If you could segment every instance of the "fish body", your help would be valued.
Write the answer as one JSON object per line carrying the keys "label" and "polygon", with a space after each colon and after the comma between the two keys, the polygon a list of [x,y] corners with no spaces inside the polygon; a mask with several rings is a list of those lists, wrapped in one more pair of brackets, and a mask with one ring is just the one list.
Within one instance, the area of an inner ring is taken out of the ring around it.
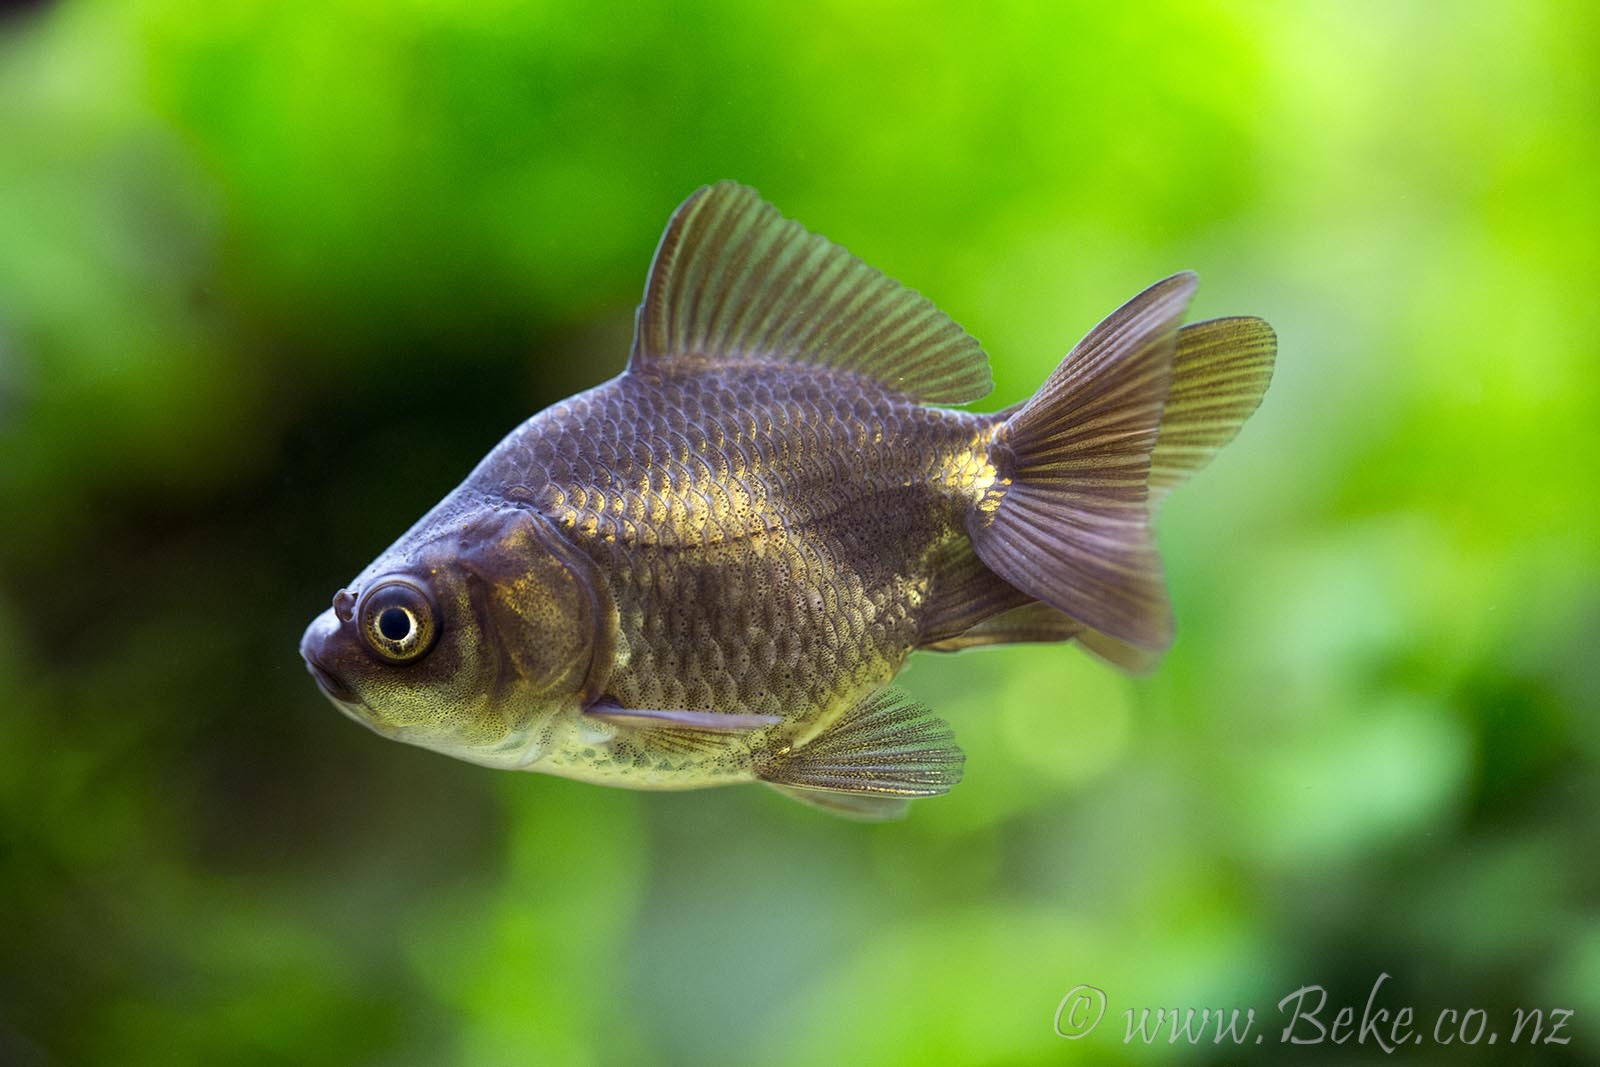
{"label": "fish body", "polygon": [[322,688],[346,713],[383,733],[479,762],[634,788],[677,789],[759,780],[827,810],[865,819],[899,815],[909,798],[943,793],[959,779],[962,758],[946,724],[887,688],[914,650],[1076,638],[1118,664],[1140,666],[1170,641],[1170,621],[1148,525],[1155,500],[1230,438],[1265,390],[1275,346],[1260,319],[1216,320],[1179,330],[1193,275],[1161,281],[1097,327],[1027,405],[992,415],[935,406],[977,399],[989,390],[987,359],[974,341],[923,298],[786,219],[738,184],[702,189],[674,215],[653,264],[627,371],[534,416],[497,446],[461,485],[341,593],[307,631],[301,651]]}
{"label": "fish body", "polygon": [[995,475],[985,456],[992,418],[920,406],[873,381],[820,368],[778,368],[752,363],[717,367],[669,366],[660,373],[629,374],[548,410],[504,442],[461,491],[484,500],[515,498],[534,508],[587,555],[615,608],[612,662],[600,689],[621,708],[736,711],[781,719],[781,727],[716,736],[661,759],[622,739],[597,749],[571,729],[572,746],[545,756],[542,767],[581,778],[660,787],[692,787],[750,775],[748,762],[732,755],[771,742],[774,735],[803,740],[828,714],[888,685],[916,645],[937,562],[957,541],[964,542],[963,517]]}

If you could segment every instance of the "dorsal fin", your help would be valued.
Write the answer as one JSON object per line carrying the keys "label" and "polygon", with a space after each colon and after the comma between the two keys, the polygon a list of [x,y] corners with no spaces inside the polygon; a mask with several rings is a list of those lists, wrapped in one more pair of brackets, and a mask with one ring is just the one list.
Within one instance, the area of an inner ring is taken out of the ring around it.
{"label": "dorsal fin", "polygon": [[991,391],[992,379],[985,353],[972,337],[928,300],[834,244],[786,218],[749,188],[727,180],[695,192],[675,212],[658,246],[639,311],[629,369],[636,370],[670,358],[695,357],[710,360],[754,359],[824,365],[865,375],[914,398],[932,403],[957,404],[979,399]]}

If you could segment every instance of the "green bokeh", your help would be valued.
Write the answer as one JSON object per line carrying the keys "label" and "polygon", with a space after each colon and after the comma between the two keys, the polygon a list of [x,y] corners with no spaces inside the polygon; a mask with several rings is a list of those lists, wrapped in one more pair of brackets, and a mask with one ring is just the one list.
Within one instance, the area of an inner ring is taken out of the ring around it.
{"label": "green bokeh", "polygon": [[[0,1063],[771,1063],[1348,1062],[1375,1054],[1369,1043],[1279,1049],[1277,1000],[1313,982],[1359,1008],[1380,972],[1388,1006],[1412,1005],[1426,1031],[1439,1011],[1573,1008],[1569,1044],[1518,1049],[1520,1061],[1593,1062],[1600,1054],[1600,296],[1600,21],[1590,4],[630,5],[613,9],[476,0],[80,3],[6,15],[0,34]],[[1181,638],[1157,674],[1129,681],[1072,648],[1017,648],[914,660],[903,684],[951,720],[970,758],[960,789],[887,827],[835,822],[756,788],[648,796],[481,770],[361,732],[320,699],[293,653],[301,628],[329,597],[525,415],[620,369],[645,266],[668,211],[695,186],[729,176],[754,185],[784,210],[928,294],[986,343],[1003,405],[1027,396],[1084,328],[1150,281],[1185,267],[1204,277],[1196,314],[1263,314],[1283,341],[1275,385],[1245,433],[1167,507],[1161,529]],[[1254,1007],[1269,1038],[1261,1047],[1124,1045],[1122,1011],[1143,1006]],[[1099,1032],[1070,1043],[1051,1032],[1057,1002],[1079,982],[1105,989],[1111,1008]],[[1409,1062],[1462,1062],[1430,1039]]]}

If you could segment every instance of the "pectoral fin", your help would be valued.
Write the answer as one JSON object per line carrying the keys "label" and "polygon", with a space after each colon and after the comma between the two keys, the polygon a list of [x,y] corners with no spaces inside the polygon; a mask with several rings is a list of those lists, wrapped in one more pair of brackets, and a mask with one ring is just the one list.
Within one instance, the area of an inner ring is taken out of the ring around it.
{"label": "pectoral fin", "polygon": [[[785,748],[764,754],[756,761],[756,777],[774,786],[891,798],[905,798],[940,795],[960,781],[964,757],[948,724],[896,693],[881,692],[858,703],[822,733],[800,748]],[[859,815],[875,809],[855,803],[832,803],[807,797],[813,803]]]}
{"label": "pectoral fin", "polygon": [[675,709],[642,709],[626,708],[608,700],[600,700],[585,708],[584,713],[606,722],[647,729],[671,729],[718,733],[732,733],[758,730],[782,722],[781,717],[772,715],[715,712]]}

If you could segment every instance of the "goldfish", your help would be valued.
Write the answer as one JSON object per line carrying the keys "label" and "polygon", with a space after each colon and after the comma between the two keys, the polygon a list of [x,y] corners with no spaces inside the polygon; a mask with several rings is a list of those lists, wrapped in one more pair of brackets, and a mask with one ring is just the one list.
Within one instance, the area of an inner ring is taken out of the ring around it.
{"label": "goldfish", "polygon": [[318,687],[342,712],[384,736],[494,768],[528,770],[629,789],[678,790],[757,781],[830,813],[871,821],[903,816],[911,800],[946,794],[961,778],[964,758],[948,724],[891,685],[912,653],[1022,642],[1076,642],[1121,668],[1146,670],[1172,641],[1174,625],[1151,526],[1160,501],[1229,441],[1260,402],[1271,376],[1277,336],[1261,318],[1233,317],[1182,325],[1198,279],[1184,272],[1153,284],[1091,329],[1028,401],[994,414],[959,409],[992,390],[988,357],[976,340],[926,298],[781,214],[746,186],[727,181],[698,190],[673,213],[652,261],[625,371],[533,416],[498,444],[457,487],[347,585],[305,631],[299,650]]}

